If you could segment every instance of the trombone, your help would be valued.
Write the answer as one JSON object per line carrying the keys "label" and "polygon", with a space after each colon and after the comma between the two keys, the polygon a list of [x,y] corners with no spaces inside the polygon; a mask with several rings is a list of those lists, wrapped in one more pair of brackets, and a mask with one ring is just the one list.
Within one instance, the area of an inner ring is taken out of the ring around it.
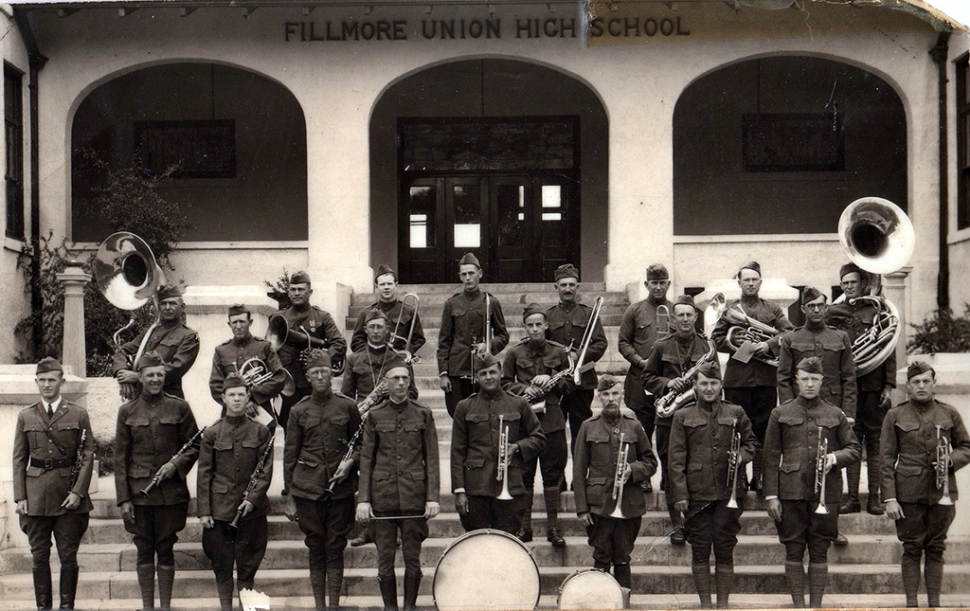
{"label": "trombone", "polygon": [[[417,358],[410,351],[412,339],[417,319],[420,300],[419,296],[414,293],[407,293],[401,300],[401,309],[394,326],[394,328],[390,335],[389,346],[397,353],[403,357],[408,364],[416,362]],[[407,336],[403,337],[397,333],[401,324],[409,302],[411,302],[411,307],[414,311]],[[399,350],[394,349],[394,344],[402,339],[404,343],[403,349]]]}
{"label": "trombone", "polygon": [[509,491],[508,478],[509,460],[510,462],[508,436],[509,438],[509,427],[504,422],[504,415],[499,415],[499,424],[500,432],[498,446],[498,465],[496,479],[502,482],[502,489],[500,493],[496,498],[499,500],[512,500],[513,498]]}
{"label": "trombone", "polygon": [[825,496],[826,474],[826,459],[828,447],[828,438],[823,439],[824,431],[823,426],[818,426],[818,438],[819,440],[816,459],[815,488],[815,492],[819,498],[818,505],[814,512],[817,514],[828,514],[830,513],[826,506]]}
{"label": "trombone", "polygon": [[584,364],[584,360],[593,337],[595,328],[599,318],[604,299],[601,295],[596,300],[590,314],[590,317],[585,329],[584,334],[580,343],[580,351],[573,377],[575,385],[579,385],[581,376],[585,369]]}
{"label": "trombone", "polygon": [[625,519],[622,509],[623,494],[625,487],[623,477],[627,467],[628,461],[630,444],[625,441],[625,434],[621,432],[619,442],[619,450],[616,465],[611,499],[615,502],[615,508],[609,517],[619,519]]}
{"label": "trombone", "polygon": [[[485,292],[485,311],[484,328],[483,332],[484,340],[483,339],[485,353],[490,353],[492,336],[491,323],[491,313],[490,309],[491,299],[489,294]],[[476,345],[477,336],[473,336],[471,350],[471,376],[473,384],[477,384],[476,373],[476,359],[478,356]]]}

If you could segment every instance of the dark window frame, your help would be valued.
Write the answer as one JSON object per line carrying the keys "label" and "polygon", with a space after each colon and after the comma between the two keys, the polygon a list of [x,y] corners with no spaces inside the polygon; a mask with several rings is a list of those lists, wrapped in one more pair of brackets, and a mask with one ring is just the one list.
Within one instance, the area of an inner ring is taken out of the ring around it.
{"label": "dark window frame", "polygon": [[4,79],[4,111],[5,133],[5,198],[6,216],[5,235],[13,239],[25,240],[24,188],[23,79],[24,72],[5,61],[3,65]]}
{"label": "dark window frame", "polygon": [[965,53],[954,61],[956,72],[956,99],[955,103],[956,117],[956,138],[957,148],[955,157],[957,177],[957,225],[959,230],[970,226],[970,141],[970,96],[968,89],[970,85],[970,53]]}

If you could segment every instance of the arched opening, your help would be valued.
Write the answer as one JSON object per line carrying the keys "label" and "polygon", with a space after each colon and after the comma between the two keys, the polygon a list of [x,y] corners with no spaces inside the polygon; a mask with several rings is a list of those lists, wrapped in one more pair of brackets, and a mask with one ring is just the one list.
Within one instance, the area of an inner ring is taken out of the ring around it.
{"label": "arched opening", "polygon": [[392,84],[375,105],[370,124],[371,190],[371,264],[396,263],[403,282],[455,282],[458,259],[466,252],[474,252],[482,262],[489,282],[551,281],[554,268],[566,262],[582,265],[584,281],[601,281],[606,260],[608,169],[608,119],[599,98],[588,86],[561,72],[526,62],[503,59],[463,60],[428,68]]}
{"label": "arched opening", "polygon": [[159,193],[167,200],[179,202],[194,227],[186,237],[186,241],[286,241],[307,239],[307,161],[305,116],[298,102],[285,87],[262,76],[240,68],[208,63],[172,63],[144,68],[119,76],[95,88],[79,105],[72,126],[72,236],[75,241],[98,242],[110,231],[93,198],[102,171],[88,162],[90,154],[107,163],[107,168],[132,168],[151,175],[175,167],[170,179],[159,184]]}
{"label": "arched opening", "polygon": [[674,235],[730,235],[834,233],[843,208],[862,196],[880,196],[907,208],[906,119],[902,101],[888,82],[861,68],[818,57],[784,56],[750,60],[724,67],[695,81],[681,94],[674,112]]}

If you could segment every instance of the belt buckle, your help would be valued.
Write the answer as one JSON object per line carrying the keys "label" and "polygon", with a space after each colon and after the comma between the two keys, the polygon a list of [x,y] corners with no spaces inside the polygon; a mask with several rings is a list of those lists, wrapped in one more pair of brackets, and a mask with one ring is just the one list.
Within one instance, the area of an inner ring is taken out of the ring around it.
{"label": "belt buckle", "polygon": [[44,469],[47,470],[51,470],[54,468],[53,465],[53,459],[49,457],[48,457],[44,459]]}

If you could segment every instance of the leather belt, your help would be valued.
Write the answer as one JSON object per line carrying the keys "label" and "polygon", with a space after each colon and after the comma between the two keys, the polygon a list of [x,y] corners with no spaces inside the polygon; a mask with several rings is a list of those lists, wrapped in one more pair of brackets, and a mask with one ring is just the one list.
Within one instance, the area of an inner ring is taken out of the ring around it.
{"label": "leather belt", "polygon": [[74,464],[74,457],[70,458],[52,459],[53,458],[37,459],[30,456],[29,466],[41,468],[47,470],[51,470],[75,465]]}

